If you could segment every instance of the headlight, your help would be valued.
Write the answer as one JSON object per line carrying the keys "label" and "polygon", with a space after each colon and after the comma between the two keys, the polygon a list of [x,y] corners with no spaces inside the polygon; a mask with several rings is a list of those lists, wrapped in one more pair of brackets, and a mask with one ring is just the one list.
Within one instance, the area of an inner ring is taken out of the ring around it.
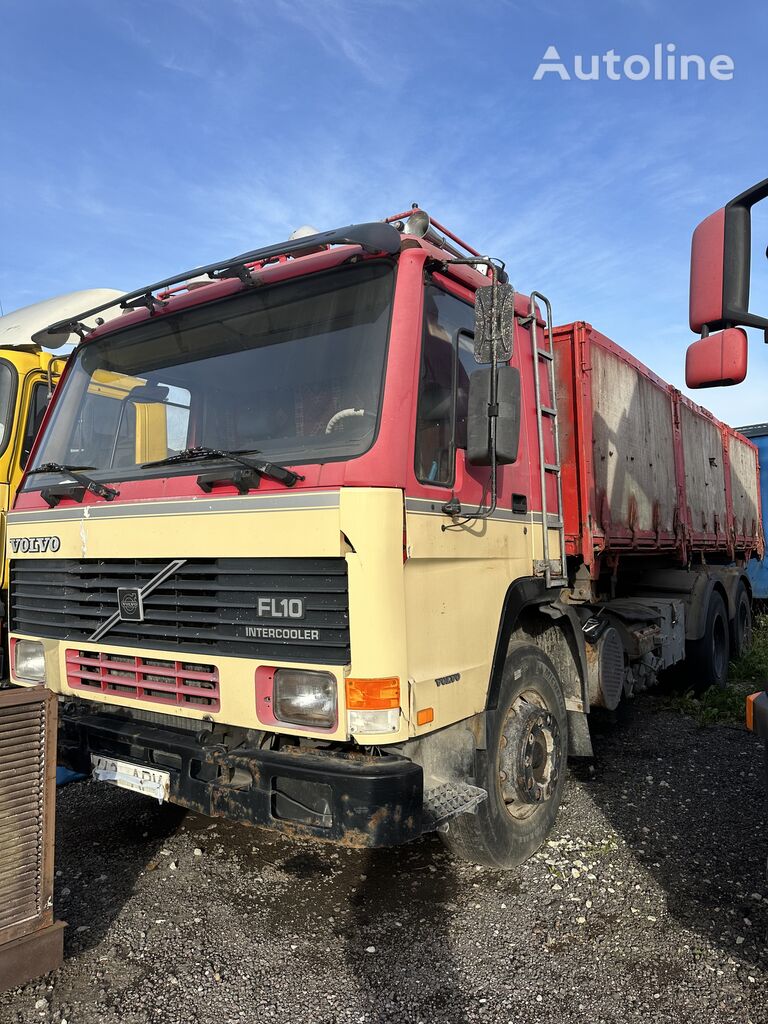
{"label": "headlight", "polygon": [[43,644],[37,641],[23,640],[17,640],[14,652],[14,661],[15,675],[20,679],[41,682],[45,682],[45,661]]}
{"label": "headlight", "polygon": [[329,673],[288,669],[278,669],[274,676],[274,714],[277,719],[288,724],[304,726],[310,729],[329,729],[335,726],[337,719],[337,685],[334,676]]}

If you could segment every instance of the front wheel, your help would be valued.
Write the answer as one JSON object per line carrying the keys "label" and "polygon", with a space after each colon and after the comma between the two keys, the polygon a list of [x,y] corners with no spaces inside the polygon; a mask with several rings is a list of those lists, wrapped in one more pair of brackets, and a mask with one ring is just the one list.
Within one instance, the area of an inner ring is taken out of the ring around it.
{"label": "front wheel", "polygon": [[538,647],[522,643],[511,646],[505,663],[498,707],[489,716],[486,750],[478,751],[476,785],[485,789],[488,795],[474,814],[464,814],[451,821],[444,839],[450,850],[464,859],[493,868],[510,869],[522,863],[540,847],[553,827],[561,801],[565,778],[568,743],[566,707],[560,682],[550,659]]}

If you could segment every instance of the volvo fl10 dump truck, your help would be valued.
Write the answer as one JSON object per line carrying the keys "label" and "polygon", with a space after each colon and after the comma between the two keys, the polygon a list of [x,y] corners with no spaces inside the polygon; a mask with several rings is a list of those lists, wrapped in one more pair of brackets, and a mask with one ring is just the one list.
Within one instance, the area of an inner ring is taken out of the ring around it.
{"label": "volvo fl10 dump truck", "polygon": [[[686,382],[690,388],[737,385],[747,377],[748,339],[744,327],[763,331],[768,343],[768,318],[750,311],[752,238],[752,211],[756,205],[768,198],[768,178],[743,192],[699,224],[693,236],[691,262],[690,327],[701,339],[689,345],[686,361]],[[746,725],[766,742],[766,779],[768,783],[768,689],[752,694],[747,700]],[[756,437],[763,437],[765,432],[756,431]]]}
{"label": "volvo fl10 dump truck", "polygon": [[[68,293],[18,309],[0,317],[0,541],[2,553],[0,568],[0,680],[8,676],[5,661],[6,642],[4,625],[8,577],[5,553],[5,518],[24,470],[38,429],[64,362],[63,358],[42,348],[36,339],[37,332],[47,328],[52,320],[77,313],[87,305],[109,301],[121,295],[118,291],[106,289],[91,289]],[[46,335],[44,341],[48,348],[58,348],[70,339],[62,334],[54,338]]]}
{"label": "volvo fl10 dump truck", "polygon": [[[129,293],[119,301],[124,315],[87,335],[72,356],[49,409],[9,520],[12,681],[20,685],[45,684],[63,697],[59,756],[73,769],[189,808],[300,835],[366,846],[400,844],[437,828],[457,854],[505,869],[531,855],[551,830],[564,788],[566,756],[591,753],[587,715],[649,686],[662,669],[686,658],[701,685],[723,685],[730,652],[746,643],[750,605],[744,562],[762,547],[756,450],[585,322],[554,328],[547,298],[513,292],[502,264],[484,257],[417,208],[380,223],[360,224],[271,245]],[[151,433],[153,457],[139,457],[140,420]],[[80,329],[78,317],[50,326],[52,334]],[[104,303],[81,316],[104,315]]]}

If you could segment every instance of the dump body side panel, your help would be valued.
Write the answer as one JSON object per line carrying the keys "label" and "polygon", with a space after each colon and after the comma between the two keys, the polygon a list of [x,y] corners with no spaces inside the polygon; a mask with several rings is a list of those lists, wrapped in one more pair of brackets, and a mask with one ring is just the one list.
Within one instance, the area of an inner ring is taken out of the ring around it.
{"label": "dump body side panel", "polygon": [[706,551],[725,561],[762,550],[757,451],[752,443],[718,421],[589,324],[577,323],[555,329],[557,391],[563,460],[564,509],[567,553],[581,556],[595,576],[599,574],[603,556],[636,552],[667,554],[670,563],[686,563],[692,552]]}
{"label": "dump body side panel", "polygon": [[745,544],[750,537],[761,531],[761,493],[759,483],[759,456],[757,448],[735,431],[727,429],[727,442],[730,466],[730,484],[732,497],[735,538],[736,545]]}
{"label": "dump body side panel", "polygon": [[[760,600],[768,600],[768,559],[764,558],[750,560],[747,570],[752,589],[753,597]],[[756,447],[756,456],[763,467],[768,467],[768,424],[763,423],[740,428],[742,434],[750,439]],[[765,525],[763,517],[768,506],[768,471],[760,475],[760,485],[758,495],[758,507],[760,522],[765,535]]]}
{"label": "dump body side panel", "polygon": [[692,536],[701,545],[722,548],[726,547],[725,527],[727,519],[725,473],[722,432],[717,421],[701,415],[697,407],[686,402],[681,404],[680,411],[688,513]]}
{"label": "dump body side panel", "polygon": [[675,468],[673,408],[670,394],[610,349],[595,344],[592,348],[593,455],[594,475],[594,509],[605,533],[607,546],[614,548],[667,546],[674,541],[675,497]]}

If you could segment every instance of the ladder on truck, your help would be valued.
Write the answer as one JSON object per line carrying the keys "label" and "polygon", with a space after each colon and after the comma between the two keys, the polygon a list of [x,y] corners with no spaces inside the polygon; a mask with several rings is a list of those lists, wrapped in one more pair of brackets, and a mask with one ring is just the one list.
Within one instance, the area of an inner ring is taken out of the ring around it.
{"label": "ladder on truck", "polygon": [[[529,324],[532,344],[541,492],[542,536],[542,559],[533,561],[535,575],[543,575],[547,587],[567,584],[567,579],[559,434],[555,385],[553,328],[551,302],[542,294],[534,290],[530,296],[530,313],[522,324]],[[545,341],[546,347],[539,346],[536,300],[541,300],[546,310]],[[554,444],[554,460],[547,463],[545,456],[544,419],[551,421]],[[551,477],[556,481],[557,507],[551,514],[555,520],[551,523],[547,497],[547,482]],[[542,363],[546,365],[550,404],[543,404],[539,370]],[[559,541],[559,559],[550,558],[550,532],[553,528],[557,530]]]}

